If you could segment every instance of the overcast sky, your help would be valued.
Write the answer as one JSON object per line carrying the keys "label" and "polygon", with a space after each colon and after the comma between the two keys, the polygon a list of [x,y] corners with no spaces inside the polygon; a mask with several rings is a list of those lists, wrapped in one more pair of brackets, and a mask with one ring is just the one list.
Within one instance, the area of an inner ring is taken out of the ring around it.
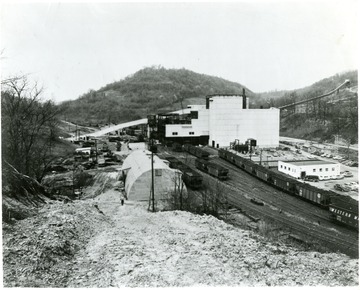
{"label": "overcast sky", "polygon": [[106,4],[92,3],[45,2],[34,4],[21,3],[1,5],[1,70],[3,78],[20,73],[27,73],[46,87],[46,97],[58,102],[76,98],[90,89],[97,89],[111,82],[120,80],[146,66],[161,65],[167,68],[183,68],[241,83],[255,92],[300,88],[337,73],[358,68],[359,9],[357,0],[322,1],[284,1],[255,1],[224,3],[117,3]]}

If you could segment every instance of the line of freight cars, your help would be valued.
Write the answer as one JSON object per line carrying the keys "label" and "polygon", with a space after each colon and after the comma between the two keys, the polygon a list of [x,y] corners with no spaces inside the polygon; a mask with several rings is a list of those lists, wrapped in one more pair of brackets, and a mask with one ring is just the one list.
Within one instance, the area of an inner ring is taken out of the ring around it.
{"label": "line of freight cars", "polygon": [[205,150],[199,147],[194,146],[190,144],[184,144],[183,146],[183,150],[199,158],[201,158],[208,161],[210,153]]}
{"label": "line of freight cars", "polygon": [[285,192],[299,197],[317,205],[330,210],[330,219],[352,227],[358,229],[358,201],[346,196],[343,196],[331,191],[324,190],[285,176],[285,175],[272,171],[234,153],[220,148],[219,153],[219,157],[233,164],[261,180]]}
{"label": "line of freight cars", "polygon": [[200,158],[197,158],[195,161],[195,167],[200,170],[209,174],[221,180],[225,180],[228,179],[229,170],[228,169],[221,166],[210,161],[205,160]]}
{"label": "line of freight cars", "polygon": [[193,189],[199,189],[202,185],[203,176],[201,175],[185,164],[176,158],[172,156],[170,156],[165,158],[169,163],[169,167],[171,168],[180,170],[182,173],[182,178],[186,186]]}

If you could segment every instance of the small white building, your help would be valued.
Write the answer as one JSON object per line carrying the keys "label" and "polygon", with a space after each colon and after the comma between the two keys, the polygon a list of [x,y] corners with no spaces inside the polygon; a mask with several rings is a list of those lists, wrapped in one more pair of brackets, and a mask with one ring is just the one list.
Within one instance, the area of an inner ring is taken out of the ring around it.
{"label": "small white building", "polygon": [[85,154],[90,155],[91,153],[91,147],[85,147],[81,148],[76,148],[75,151],[76,154]]}
{"label": "small white building", "polygon": [[320,180],[333,179],[339,177],[340,173],[340,164],[338,163],[320,160],[310,160],[288,161],[278,161],[278,170],[295,178],[303,178],[308,175],[318,176]]}
{"label": "small white building", "polygon": [[[126,177],[125,182],[125,190],[128,200],[144,201],[148,201],[150,198],[152,183],[151,156],[151,152],[147,150],[136,150],[129,155],[123,162],[122,169]],[[155,200],[157,202],[169,199],[174,192],[175,188],[182,188],[184,194],[186,191],[186,186],[182,183],[181,172],[170,168],[164,161],[155,155],[153,157]]]}

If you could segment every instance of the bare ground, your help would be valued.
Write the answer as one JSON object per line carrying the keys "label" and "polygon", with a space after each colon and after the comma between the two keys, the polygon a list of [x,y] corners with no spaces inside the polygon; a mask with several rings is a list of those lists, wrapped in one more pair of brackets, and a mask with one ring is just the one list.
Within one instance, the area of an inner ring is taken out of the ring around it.
{"label": "bare ground", "polygon": [[119,192],[111,188],[94,198],[66,204],[59,202],[46,205],[37,216],[21,221],[12,226],[6,226],[3,233],[4,287],[126,287],[215,286],[292,286],[298,285],[349,286],[358,285],[358,260],[352,259],[342,254],[322,254],[315,252],[304,252],[279,244],[270,244],[254,233],[236,228],[211,216],[201,216],[182,211],[150,213],[147,209],[147,204],[127,201],[121,207]]}

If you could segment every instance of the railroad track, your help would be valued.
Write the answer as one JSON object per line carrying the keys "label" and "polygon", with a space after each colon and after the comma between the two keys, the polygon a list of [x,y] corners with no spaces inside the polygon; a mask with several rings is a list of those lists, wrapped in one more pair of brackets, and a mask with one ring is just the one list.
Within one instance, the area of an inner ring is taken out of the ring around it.
{"label": "railroad track", "polygon": [[[329,214],[327,210],[318,207],[302,200],[294,196],[289,195],[261,181],[235,166],[215,156],[210,160],[230,170],[230,179],[220,183],[227,189],[227,197],[229,204],[263,220],[269,220],[283,228],[290,234],[294,234],[301,237],[306,242],[312,242],[316,241],[330,249],[338,250],[353,257],[358,257],[358,234],[352,230],[332,223],[328,218]],[[217,180],[217,179],[195,168],[194,162],[195,158],[194,156],[177,153],[169,152],[170,155],[175,155],[181,159],[186,159],[188,165],[201,174],[205,180]],[[260,206],[255,204],[250,201],[251,198],[255,198],[264,202],[264,206]]]}
{"label": "railroad track", "polygon": [[302,215],[310,215],[322,222],[329,222],[328,218],[329,214],[327,210],[322,209],[314,205],[304,201],[294,196],[285,193],[257,179],[226,161],[219,158],[214,158],[213,161],[226,168],[228,168],[231,173],[230,179],[226,183],[233,186],[239,190],[249,187],[249,184],[253,184],[255,180],[259,182],[248,192],[246,194],[256,198],[280,210],[286,211],[290,213],[299,212],[301,211]]}

